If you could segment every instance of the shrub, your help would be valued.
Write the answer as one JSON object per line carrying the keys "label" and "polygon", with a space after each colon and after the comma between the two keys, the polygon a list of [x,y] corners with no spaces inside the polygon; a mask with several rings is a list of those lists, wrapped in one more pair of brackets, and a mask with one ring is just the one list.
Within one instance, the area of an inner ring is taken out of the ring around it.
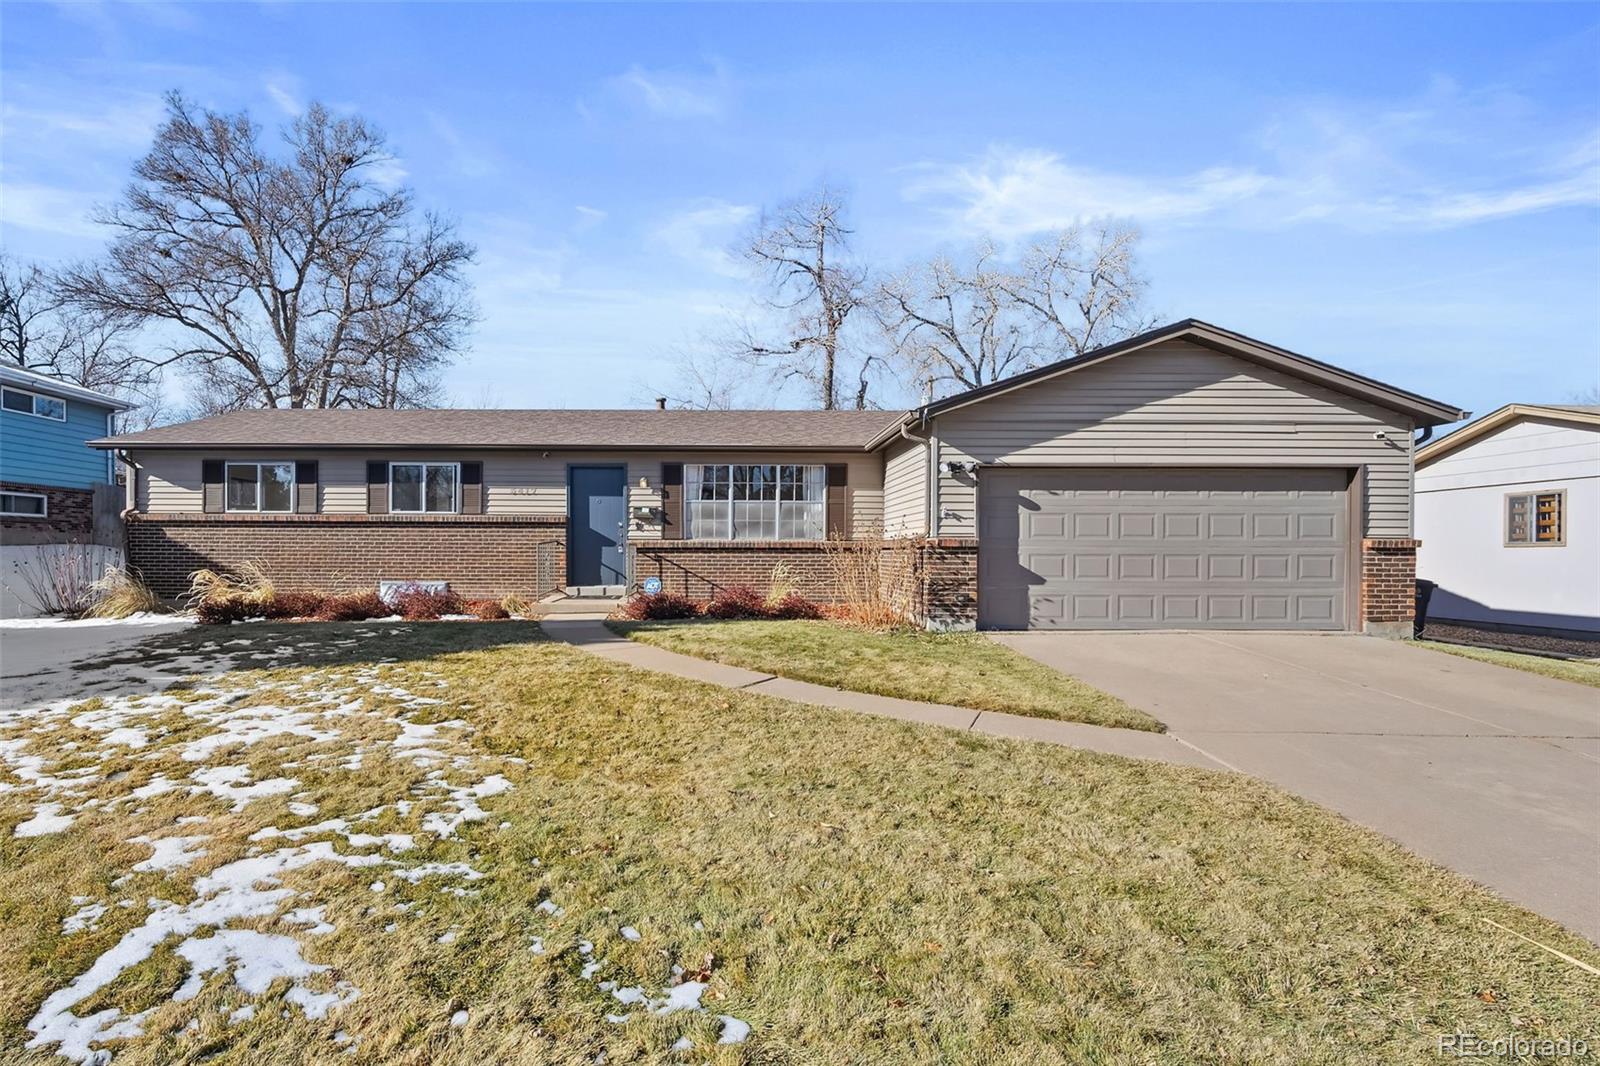
{"label": "shrub", "polygon": [[395,612],[407,621],[435,620],[443,615],[463,613],[464,604],[459,595],[449,590],[436,591],[420,587],[408,587],[394,592],[391,597],[391,604]]}
{"label": "shrub", "polygon": [[113,619],[124,618],[137,613],[159,611],[163,606],[159,597],[141,580],[120,567],[107,566],[102,576],[91,584],[92,600],[84,614],[88,617]]}
{"label": "shrub", "polygon": [[825,605],[818,608],[821,617],[845,625],[868,630],[883,631],[914,627],[901,611],[886,603],[870,603],[850,602]]}
{"label": "shrub", "polygon": [[493,600],[474,600],[467,603],[465,612],[474,616],[480,620],[488,621],[509,619],[511,615],[502,602]]}
{"label": "shrub", "polygon": [[388,616],[394,612],[374,590],[358,593],[326,597],[315,617],[318,621],[361,621]]}
{"label": "shrub", "polygon": [[193,609],[197,620],[202,624],[214,625],[219,624],[228,624],[259,616],[260,606],[249,602],[238,596],[213,596],[195,603]]}
{"label": "shrub", "polygon": [[769,601],[766,606],[765,617],[777,620],[808,620],[819,619],[824,615],[819,605],[792,591],[775,601]]}
{"label": "shrub", "polygon": [[915,598],[919,562],[925,542],[921,537],[887,537],[880,528],[860,533],[850,540],[829,540],[826,548],[828,565],[842,605],[838,610],[829,608],[828,617],[848,623],[878,629],[909,623]]}
{"label": "shrub", "polygon": [[312,591],[300,591],[298,592],[278,592],[264,605],[263,612],[268,619],[278,620],[283,619],[310,618],[318,616],[323,609],[328,597],[324,594]]}
{"label": "shrub", "polygon": [[522,618],[533,618],[537,616],[538,610],[536,602],[521,594],[511,594],[502,598],[499,603],[500,607],[504,609],[509,617]]}
{"label": "shrub", "polygon": [[665,592],[654,595],[637,594],[626,601],[620,609],[621,616],[626,619],[641,621],[652,620],[671,620],[692,618],[699,614],[699,607],[695,602],[683,596]]}
{"label": "shrub", "polygon": [[728,620],[762,618],[766,612],[766,602],[764,597],[752,587],[740,585],[719,590],[704,609],[704,615],[709,618]]}

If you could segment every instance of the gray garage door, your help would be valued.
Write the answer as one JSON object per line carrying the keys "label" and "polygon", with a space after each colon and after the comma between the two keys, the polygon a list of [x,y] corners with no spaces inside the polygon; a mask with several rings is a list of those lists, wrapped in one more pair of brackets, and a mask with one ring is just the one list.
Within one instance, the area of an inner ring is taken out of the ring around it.
{"label": "gray garage door", "polygon": [[979,624],[987,628],[1086,629],[1190,628],[1241,629],[1343,629],[1347,612],[1348,474],[1341,470],[1010,470],[989,468],[980,475]]}

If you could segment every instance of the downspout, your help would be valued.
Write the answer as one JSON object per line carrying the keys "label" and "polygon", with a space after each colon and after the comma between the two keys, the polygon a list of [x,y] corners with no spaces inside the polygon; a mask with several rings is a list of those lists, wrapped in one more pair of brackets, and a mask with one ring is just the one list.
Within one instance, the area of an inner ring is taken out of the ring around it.
{"label": "downspout", "polygon": [[939,442],[931,427],[925,409],[922,415],[922,424],[928,431],[930,473],[927,506],[927,528],[929,537],[936,538],[939,534],[939,491],[940,487],[939,470]]}
{"label": "downspout", "polygon": [[120,461],[128,468],[129,474],[125,489],[125,507],[123,514],[125,515],[135,510],[137,503],[137,483],[139,466],[132,459],[130,454],[124,449],[115,449],[110,453],[115,461]]}

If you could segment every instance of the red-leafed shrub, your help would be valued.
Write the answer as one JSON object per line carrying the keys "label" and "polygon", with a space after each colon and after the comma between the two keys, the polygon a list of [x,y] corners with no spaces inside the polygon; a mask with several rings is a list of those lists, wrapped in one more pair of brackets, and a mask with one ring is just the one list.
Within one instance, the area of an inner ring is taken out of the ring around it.
{"label": "red-leafed shrub", "polygon": [[777,600],[767,603],[765,609],[765,617],[777,620],[812,620],[821,618],[823,614],[822,609],[816,604],[795,592],[789,592]]}
{"label": "red-leafed shrub", "polygon": [[512,616],[499,600],[474,600],[467,603],[465,612],[472,615],[480,620],[506,620]]}
{"label": "red-leafed shrub", "polygon": [[320,621],[362,621],[374,618],[386,617],[395,612],[373,591],[326,597],[321,608],[315,617]]}
{"label": "red-leafed shrub", "polygon": [[685,619],[696,617],[699,613],[699,607],[694,601],[676,594],[663,592],[653,595],[637,594],[626,601],[619,611],[623,618],[636,621]]}
{"label": "red-leafed shrub", "polygon": [[728,620],[762,618],[766,612],[765,598],[758,592],[748,586],[739,585],[719,590],[704,609],[704,615],[709,618]]}
{"label": "red-leafed shrub", "polygon": [[322,611],[327,598],[324,594],[313,592],[294,592],[277,592],[263,605],[262,612],[268,619],[277,620],[286,619],[309,618],[316,616]]}
{"label": "red-leafed shrub", "polygon": [[262,612],[262,605],[236,596],[223,596],[200,600],[193,605],[197,621],[203,624],[228,624],[252,617],[259,617]]}
{"label": "red-leafed shrub", "polygon": [[462,614],[464,605],[459,595],[449,590],[435,591],[420,587],[410,587],[395,592],[391,598],[394,611],[407,621],[436,620],[443,615]]}

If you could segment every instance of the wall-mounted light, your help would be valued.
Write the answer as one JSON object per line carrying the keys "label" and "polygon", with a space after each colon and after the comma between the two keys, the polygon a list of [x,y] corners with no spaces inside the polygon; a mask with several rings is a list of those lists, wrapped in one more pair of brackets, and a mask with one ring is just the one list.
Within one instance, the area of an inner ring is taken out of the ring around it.
{"label": "wall-mounted light", "polygon": [[650,487],[648,476],[641,475],[638,480],[638,488],[641,490],[648,490]]}
{"label": "wall-mounted light", "polygon": [[977,462],[949,461],[943,461],[940,465],[941,469],[945,474],[953,476],[961,473],[971,474],[976,472],[978,467]]}

